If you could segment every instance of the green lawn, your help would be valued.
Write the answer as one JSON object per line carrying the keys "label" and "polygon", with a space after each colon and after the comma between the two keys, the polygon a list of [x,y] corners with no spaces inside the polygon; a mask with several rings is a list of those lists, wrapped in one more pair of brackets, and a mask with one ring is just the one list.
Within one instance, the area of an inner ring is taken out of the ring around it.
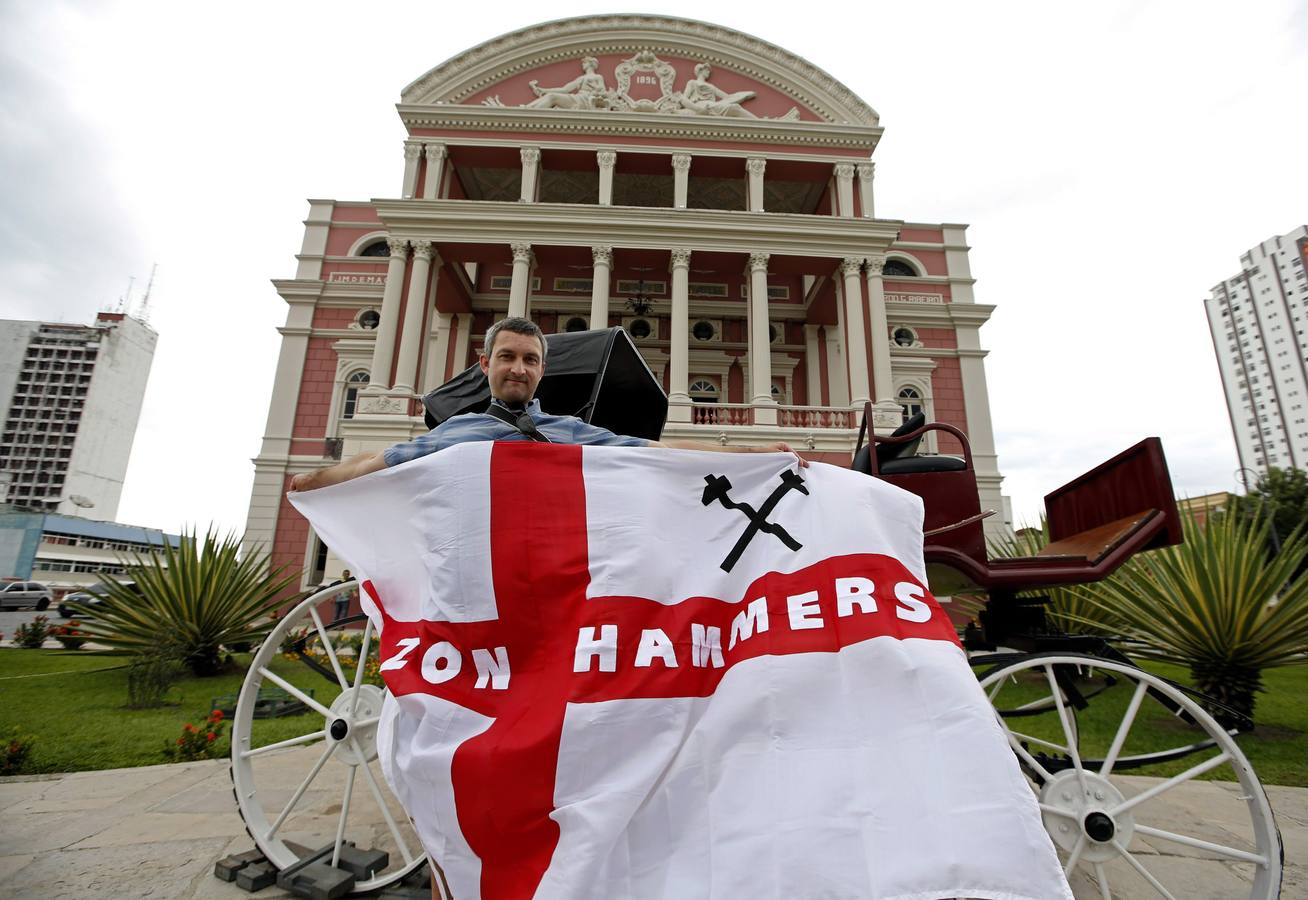
{"label": "green lawn", "polygon": [[[184,678],[172,690],[173,705],[151,710],[126,710],[126,670],[116,658],[46,650],[0,649],[0,732],[15,726],[37,738],[25,771],[56,772],[149,765],[166,761],[160,751],[165,741],[175,741],[185,722],[200,722],[215,697],[239,692],[244,672],[207,679]],[[1256,732],[1238,738],[1260,778],[1267,783],[1308,787],[1308,666],[1267,671],[1264,675],[1265,692],[1258,697]],[[1084,755],[1103,755],[1130,697],[1123,684],[1095,698],[1077,718]],[[1196,740],[1198,733],[1150,703],[1143,707],[1124,752],[1130,754],[1159,750]],[[321,729],[322,717],[309,713],[255,722],[252,744],[256,746]],[[312,690],[317,700],[329,705],[339,688],[298,662],[278,659],[272,669],[299,687]],[[1016,728],[1039,738],[1058,739],[1059,727],[1050,715],[1022,721]],[[1196,759],[1137,769],[1136,774],[1167,775],[1184,770]],[[1003,698],[1020,700],[1037,696],[1039,684],[1019,684],[1005,690]],[[1184,669],[1152,664],[1151,671],[1184,682]],[[1223,766],[1209,777],[1231,779],[1231,771]]]}
{"label": "green lawn", "polygon": [[[0,652],[0,734],[14,726],[37,739],[23,771],[27,773],[58,772],[140,766],[167,762],[161,751],[165,741],[175,741],[186,722],[198,723],[209,712],[213,698],[237,694],[244,679],[244,671],[212,678],[182,678],[170,691],[168,706],[143,710],[127,710],[127,670],[120,659],[72,652],[2,648]],[[254,747],[322,728],[322,716],[312,713],[255,721],[252,737]],[[272,670],[300,688],[312,689],[314,698],[328,705],[339,692],[339,687],[306,668],[303,664],[278,658]],[[228,728],[219,745],[225,755],[230,732]],[[248,657],[237,657],[242,664],[248,664]]]}
{"label": "green lawn", "polygon": [[[1264,691],[1257,696],[1254,732],[1238,736],[1236,741],[1249,759],[1261,782],[1308,787],[1308,705],[1303,702],[1308,693],[1308,667],[1301,666],[1264,671]],[[1080,753],[1085,758],[1103,759],[1131,700],[1133,685],[1124,681],[1092,698],[1087,708],[1076,713]],[[1147,698],[1141,707],[1120,755],[1136,755],[1167,750],[1202,740],[1203,732],[1172,716],[1164,707]],[[1011,729],[1063,745],[1062,728],[1054,712],[1038,716],[1007,720]],[[995,703],[1008,710],[1050,694],[1040,675],[1005,687]],[[1216,753],[1210,750],[1194,756],[1131,770],[1129,774],[1164,776],[1177,774]],[[1182,684],[1188,683],[1188,672],[1181,667],[1150,663],[1147,670]],[[1235,780],[1232,769],[1224,765],[1201,777],[1219,780]]]}

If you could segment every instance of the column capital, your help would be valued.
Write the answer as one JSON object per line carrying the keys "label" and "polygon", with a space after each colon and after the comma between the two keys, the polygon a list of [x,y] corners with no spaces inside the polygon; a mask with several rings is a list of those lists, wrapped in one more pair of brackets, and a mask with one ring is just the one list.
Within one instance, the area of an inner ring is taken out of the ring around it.
{"label": "column capital", "polygon": [[412,243],[415,259],[420,259],[430,262],[435,254],[433,243],[431,241],[419,240]]}
{"label": "column capital", "polygon": [[593,265],[602,265],[611,267],[613,254],[612,247],[605,245],[591,246]]}
{"label": "column capital", "polygon": [[835,173],[837,178],[844,181],[852,180],[855,173],[855,165],[851,163],[838,163],[835,167]]}
{"label": "column capital", "polygon": [[670,265],[670,269],[685,268],[689,267],[692,251],[687,248],[674,248],[671,250]]}
{"label": "column capital", "polygon": [[524,165],[533,165],[539,162],[541,154],[540,148],[532,146],[525,146],[520,148],[520,154],[521,160]]}
{"label": "column capital", "polygon": [[407,240],[393,237],[389,237],[386,239],[391,257],[406,257],[409,244]]}
{"label": "column capital", "polygon": [[612,150],[599,150],[596,154],[598,164],[600,168],[613,168],[616,164],[617,152]]}
{"label": "column capital", "polygon": [[524,242],[512,242],[510,246],[514,262],[526,262],[530,263],[532,259],[532,244]]}
{"label": "column capital", "polygon": [[675,172],[688,172],[691,165],[692,157],[690,154],[673,154],[671,157],[671,166]]}
{"label": "column capital", "polygon": [[874,175],[874,170],[875,164],[871,162],[857,164],[856,168],[858,176],[861,180],[867,181],[872,179]]}
{"label": "column capital", "polygon": [[855,257],[849,257],[842,260],[839,266],[842,275],[847,278],[852,275],[858,275],[862,264],[862,260]]}
{"label": "column capital", "polygon": [[866,261],[867,267],[867,273],[869,277],[874,276],[881,277],[886,263],[886,257],[883,255],[874,255],[868,257]]}
{"label": "column capital", "polygon": [[749,174],[760,178],[764,173],[767,162],[766,158],[752,157],[747,159],[746,164]]}
{"label": "column capital", "polygon": [[771,254],[760,252],[754,252],[749,255],[749,260],[748,267],[751,272],[761,271],[766,272]]}
{"label": "column capital", "polygon": [[446,155],[447,149],[445,144],[437,143],[433,143],[425,145],[425,157],[430,162],[435,162],[443,159]]}
{"label": "column capital", "polygon": [[406,160],[412,160],[416,161],[420,156],[422,152],[423,146],[421,141],[411,140],[404,140],[404,156]]}

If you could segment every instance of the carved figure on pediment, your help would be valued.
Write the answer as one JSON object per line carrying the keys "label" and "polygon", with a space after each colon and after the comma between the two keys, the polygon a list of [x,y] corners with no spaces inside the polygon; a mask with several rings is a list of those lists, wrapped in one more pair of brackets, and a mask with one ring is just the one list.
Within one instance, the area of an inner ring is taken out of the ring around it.
{"label": "carved figure on pediment", "polygon": [[564,85],[556,88],[542,88],[536,80],[529,81],[529,85],[538,99],[525,104],[527,108],[575,110],[596,109],[607,109],[609,105],[609,92],[603,76],[597,73],[599,62],[593,57],[587,57],[582,60],[583,74]]}
{"label": "carved figure on pediment", "polygon": [[753,91],[741,91],[729,94],[709,82],[712,67],[706,63],[699,63],[694,69],[695,77],[687,82],[678,98],[681,114],[757,118],[754,114],[743,108],[742,103],[757,96]]}

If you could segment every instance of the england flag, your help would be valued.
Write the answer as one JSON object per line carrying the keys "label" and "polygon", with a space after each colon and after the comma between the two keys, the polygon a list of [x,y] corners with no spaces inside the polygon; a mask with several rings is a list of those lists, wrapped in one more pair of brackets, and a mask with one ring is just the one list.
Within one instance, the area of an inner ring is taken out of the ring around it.
{"label": "england flag", "polygon": [[927,588],[922,553],[922,508],[919,498],[865,475],[821,464],[799,469],[788,454],[737,454],[507,442],[465,444],[343,484],[291,496],[291,500],[362,581],[364,606],[380,634],[381,668],[390,693],[377,736],[382,769],[458,900],[526,898],[826,898],[1048,900],[1072,897],[1026,781],[944,613]]}

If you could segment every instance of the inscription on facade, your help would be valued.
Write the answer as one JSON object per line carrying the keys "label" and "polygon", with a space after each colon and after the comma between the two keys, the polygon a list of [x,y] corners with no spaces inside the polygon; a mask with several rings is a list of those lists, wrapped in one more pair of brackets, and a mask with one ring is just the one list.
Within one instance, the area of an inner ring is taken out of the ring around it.
{"label": "inscription on facade", "polygon": [[944,303],[943,296],[938,294],[897,293],[891,292],[886,292],[885,297],[888,302],[932,303],[937,304]]}
{"label": "inscription on facade", "polygon": [[366,284],[373,285],[385,285],[387,277],[383,274],[377,274],[346,272],[333,272],[328,274],[328,283],[335,283]]}

